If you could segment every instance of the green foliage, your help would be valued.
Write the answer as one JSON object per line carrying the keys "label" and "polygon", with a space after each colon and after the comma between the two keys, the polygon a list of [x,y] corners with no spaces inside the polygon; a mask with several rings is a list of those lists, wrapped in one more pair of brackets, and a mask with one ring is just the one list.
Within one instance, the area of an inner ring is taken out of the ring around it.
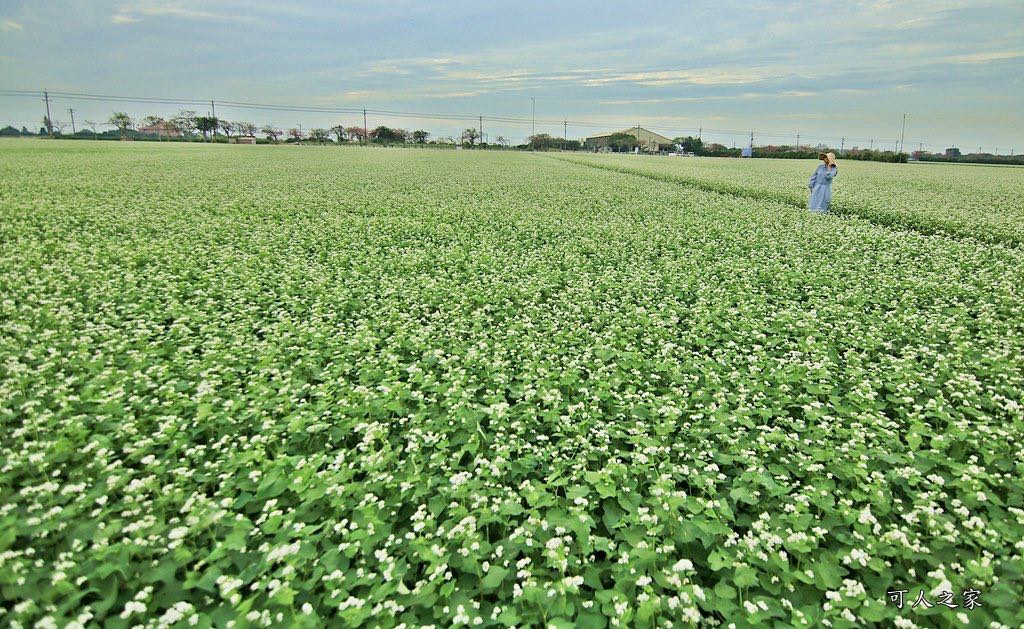
{"label": "green foliage", "polygon": [[309,131],[310,139],[321,144],[328,142],[330,139],[330,134],[331,132],[326,129],[320,128],[314,128]]}
{"label": "green foliage", "polygon": [[[558,137],[552,137],[550,134],[542,133],[528,137],[525,147],[534,150],[555,150],[578,151],[581,147],[581,142],[578,140],[569,140]],[[500,135],[498,140],[505,140]]]}
{"label": "green foliage", "polygon": [[621,132],[617,132],[608,137],[606,144],[613,151],[618,152],[631,151],[640,144],[634,136],[627,133]]}
{"label": "green foliage", "polygon": [[204,136],[208,136],[212,137],[219,125],[219,119],[213,116],[195,116],[192,121],[196,129],[201,132]]}
{"label": "green foliage", "polygon": [[[934,164],[898,166],[840,158],[830,211],[901,229],[911,229],[924,234],[938,234],[998,243],[1024,244],[1024,210],[1016,200],[1024,197],[1024,180],[1015,169]],[[778,202],[798,207],[807,207],[807,179],[820,162],[816,160],[757,160],[750,162],[736,160],[664,158],[639,162],[621,156],[605,155],[577,155],[566,159],[600,168],[742,197],[750,200]]]}
{"label": "green foliage", "polygon": [[[1024,165],[1024,155],[997,155],[986,153],[974,153],[965,155],[961,155],[958,149],[953,149],[947,149],[946,154],[937,154],[915,151],[914,154],[915,158],[924,162],[937,162],[970,163],[1000,165],[1014,165],[1019,166]],[[949,153],[952,150],[954,154]]]}
{"label": "green foliage", "polygon": [[113,125],[119,132],[123,139],[127,137],[128,133],[132,128],[134,123],[131,117],[124,112],[114,112],[108,120],[108,124]]}
{"label": "green foliage", "polygon": [[[977,202],[998,205],[1020,233],[1019,180],[1009,169],[840,163],[835,200],[855,207],[881,196],[893,218],[888,226],[856,216],[816,216],[777,198],[807,173],[807,163],[746,160],[746,179],[733,160],[644,159],[647,175],[608,170],[637,159],[598,155],[581,163],[513,152],[481,152],[9,141],[0,144],[0,615],[5,626],[194,626],[464,626],[647,627],[696,623],[747,626],[890,626],[901,616],[921,626],[989,625],[1021,626],[1024,439],[1024,253],[1017,247],[972,239]],[[896,610],[887,589],[980,589],[982,608]],[[940,216],[948,232],[922,236],[919,217]],[[943,185],[943,205],[927,191]]]}
{"label": "green foliage", "polygon": [[674,143],[681,146],[684,152],[691,152],[697,155],[703,154],[704,150],[703,140],[698,137],[686,136],[684,137],[678,137],[673,140]]}
{"label": "green foliage", "polygon": [[379,126],[371,132],[372,141],[376,143],[386,144],[403,143],[407,140],[407,132],[401,129],[395,129],[384,126]]}

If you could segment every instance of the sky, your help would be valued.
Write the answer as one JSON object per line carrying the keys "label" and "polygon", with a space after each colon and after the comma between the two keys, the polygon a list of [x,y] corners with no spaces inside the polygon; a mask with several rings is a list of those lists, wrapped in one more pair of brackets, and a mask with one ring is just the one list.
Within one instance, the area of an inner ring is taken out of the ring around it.
{"label": "sky", "polygon": [[[46,109],[40,97],[5,94],[2,90],[29,90],[226,101],[323,108],[362,108],[436,115],[484,116],[484,131],[491,142],[500,134],[518,143],[531,133],[535,101],[536,132],[561,137],[567,120],[570,139],[637,124],[671,137],[701,133],[705,139],[743,146],[755,132],[755,144],[812,143],[894,147],[906,113],[906,149],[944,147],[1024,152],[1024,0],[851,0],[824,2],[720,1],[662,2],[433,0],[361,0],[295,3],[284,0],[118,0],[0,0],[0,123],[39,128]],[[208,106],[78,100],[63,96],[52,99],[53,118],[68,121],[67,108],[74,108],[76,121],[105,121],[116,108],[137,117],[153,114],[168,116],[183,108],[206,112]],[[362,124],[361,114],[245,109],[217,105],[218,116],[286,128]],[[478,121],[374,114],[367,123],[426,130],[438,137],[456,135]],[[487,117],[523,119],[527,122],[491,120]]]}

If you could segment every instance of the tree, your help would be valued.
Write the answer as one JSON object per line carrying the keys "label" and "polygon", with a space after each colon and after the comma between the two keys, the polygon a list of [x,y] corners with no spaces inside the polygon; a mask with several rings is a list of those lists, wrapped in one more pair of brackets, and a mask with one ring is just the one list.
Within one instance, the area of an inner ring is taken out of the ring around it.
{"label": "tree", "polygon": [[466,128],[462,134],[462,140],[469,143],[472,147],[474,144],[476,139],[480,137],[477,129],[473,128]]}
{"label": "tree", "polygon": [[321,128],[315,128],[310,130],[309,134],[312,139],[321,144],[322,144],[330,140],[330,134],[328,130]]}
{"label": "tree", "polygon": [[190,138],[197,129],[196,121],[197,117],[195,111],[189,110],[181,110],[171,119],[170,123],[174,129]]}
{"label": "tree", "polygon": [[296,128],[290,128],[288,132],[289,137],[297,143],[301,143],[302,137],[303,139],[303,134],[300,129]]}
{"label": "tree", "polygon": [[129,130],[133,127],[133,121],[127,113],[123,112],[114,112],[107,122],[117,128],[120,133],[122,140],[127,139]]}
{"label": "tree", "polygon": [[98,134],[96,128],[98,123],[90,120],[86,120],[85,125],[91,129],[94,135],[94,139],[98,139]]}
{"label": "tree", "polygon": [[527,137],[527,144],[534,150],[548,150],[560,146],[562,140],[553,137],[546,133],[542,133]]}
{"label": "tree", "polygon": [[218,119],[213,116],[195,116],[194,122],[196,129],[202,133],[204,138],[207,138],[207,135],[210,134],[210,141],[212,141],[212,133],[214,133],[218,125]]}
{"label": "tree", "polygon": [[684,137],[678,137],[673,140],[674,143],[681,146],[684,152],[691,152],[699,156],[703,151],[704,147],[702,139],[691,136],[686,136]]}
{"label": "tree", "polygon": [[425,144],[430,134],[423,130],[417,130],[412,132],[411,136],[414,143],[421,144]]}
{"label": "tree", "polygon": [[52,120],[51,123],[52,127],[56,135],[61,135],[64,129],[68,124],[59,120]]}
{"label": "tree", "polygon": [[399,129],[394,129],[384,126],[379,126],[370,133],[374,143],[381,143],[385,144],[392,143],[404,143],[406,139],[406,131]]}
{"label": "tree", "polygon": [[627,133],[617,132],[608,137],[607,144],[612,150],[618,152],[627,151],[631,151],[640,144],[634,136]]}
{"label": "tree", "polygon": [[38,135],[53,135],[53,125],[51,120],[48,116],[44,116],[43,121],[43,131]]}
{"label": "tree", "polygon": [[343,143],[347,139],[348,135],[345,127],[339,124],[331,127],[330,132],[335,135],[339,144]]}
{"label": "tree", "polygon": [[495,138],[497,143],[504,148],[508,148],[510,141],[504,136],[499,135]]}
{"label": "tree", "polygon": [[227,120],[223,119],[218,121],[218,127],[223,131],[225,135],[229,138],[231,137],[232,133],[236,128],[234,124]]}
{"label": "tree", "polygon": [[259,130],[275,144],[278,140],[278,138],[282,135],[282,131],[277,129],[270,125],[265,125]]}
{"label": "tree", "polygon": [[956,147],[950,147],[945,150],[945,157],[959,157],[962,155],[960,149]]}
{"label": "tree", "polygon": [[255,136],[257,131],[257,127],[254,123],[248,122],[240,122],[236,123],[235,127],[240,135],[249,136]]}
{"label": "tree", "polygon": [[368,138],[368,133],[366,129],[362,127],[353,126],[346,129],[348,136],[361,142],[365,142]]}

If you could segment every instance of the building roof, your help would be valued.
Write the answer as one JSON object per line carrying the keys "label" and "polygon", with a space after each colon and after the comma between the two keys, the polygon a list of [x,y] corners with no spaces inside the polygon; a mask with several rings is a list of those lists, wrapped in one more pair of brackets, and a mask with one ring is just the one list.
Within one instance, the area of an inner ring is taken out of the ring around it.
{"label": "building roof", "polygon": [[635,126],[619,130],[603,132],[588,136],[587,140],[611,136],[612,135],[618,133],[624,133],[631,134],[635,133],[639,130],[650,134],[664,141],[664,143],[672,143],[671,139],[651,131],[645,128]]}
{"label": "building roof", "polygon": [[160,121],[152,125],[139,125],[136,130],[140,133],[147,134],[156,134],[161,133],[171,135],[180,134],[177,128],[173,125],[165,121]]}

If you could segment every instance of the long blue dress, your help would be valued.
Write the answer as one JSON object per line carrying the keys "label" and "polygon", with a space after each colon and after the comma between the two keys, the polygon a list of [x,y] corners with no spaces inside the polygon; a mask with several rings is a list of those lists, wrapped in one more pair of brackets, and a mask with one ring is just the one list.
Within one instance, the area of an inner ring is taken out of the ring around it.
{"label": "long blue dress", "polygon": [[825,165],[820,164],[810,178],[808,186],[811,192],[808,207],[811,211],[822,213],[827,213],[829,204],[832,194],[832,181],[838,173],[838,167],[827,169]]}

